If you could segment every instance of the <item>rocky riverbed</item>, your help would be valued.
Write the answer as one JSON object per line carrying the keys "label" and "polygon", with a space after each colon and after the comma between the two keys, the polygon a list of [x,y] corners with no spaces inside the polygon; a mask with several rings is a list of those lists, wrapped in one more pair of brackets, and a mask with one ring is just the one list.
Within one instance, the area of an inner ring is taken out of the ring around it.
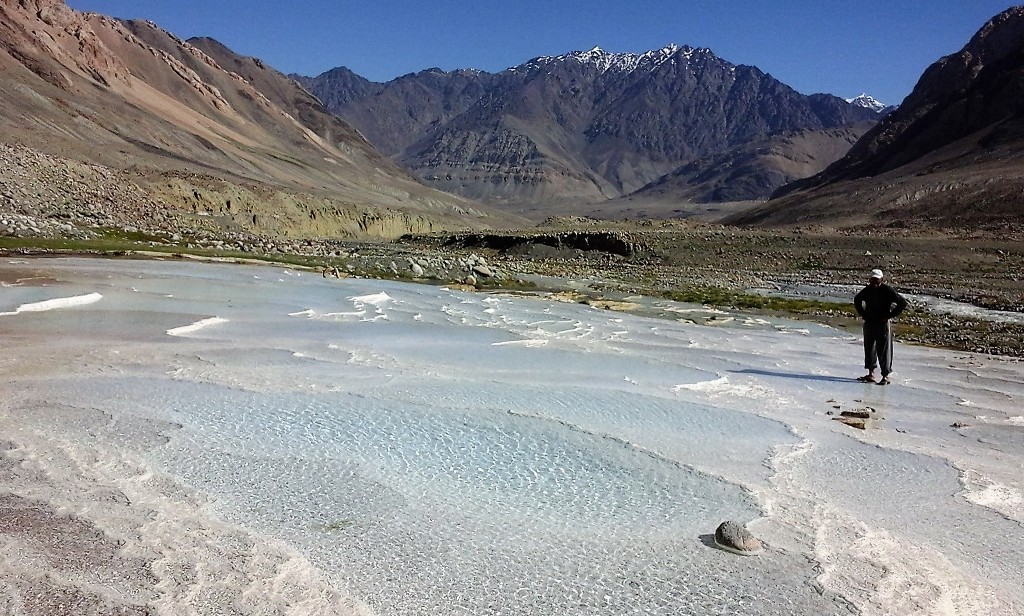
{"label": "rocky riverbed", "polygon": [[[0,178],[0,249],[7,254],[194,255],[206,258],[276,260],[323,271],[325,275],[395,278],[487,289],[517,289],[528,292],[566,292],[576,301],[623,308],[622,300],[631,296],[686,297],[699,302],[822,321],[850,329],[857,326],[848,304],[816,302],[814,297],[787,303],[757,301],[758,295],[800,284],[853,286],[863,284],[868,270],[881,266],[891,284],[905,293],[944,298],[985,309],[1024,313],[1024,232],[1004,228],[997,237],[986,231],[870,230],[857,234],[820,228],[779,231],[752,230],[681,221],[605,222],[582,218],[551,219],[535,228],[510,231],[440,233],[404,236],[398,239],[291,237],[254,233],[200,211],[185,211],[154,198],[133,181],[132,173],[57,158],[26,149],[0,144],[5,173]],[[905,341],[975,352],[1024,357],[1024,324],[986,317],[983,309],[969,316],[938,312],[920,303],[900,318],[896,334]]]}
{"label": "rocky riverbed", "polygon": [[[442,237],[409,237],[397,242],[376,242],[309,240],[301,242],[281,242],[269,238],[247,237],[240,240],[211,240],[182,246],[171,242],[138,242],[125,250],[93,252],[98,255],[151,258],[171,256],[231,260],[271,260],[314,269],[326,276],[350,276],[398,279],[434,284],[455,284],[484,291],[515,291],[525,293],[558,293],[562,299],[617,309],[629,309],[631,297],[685,297],[689,301],[741,309],[746,312],[813,320],[856,331],[858,324],[848,303],[821,301],[814,296],[777,302],[758,300],[794,284],[855,285],[861,282],[867,267],[802,269],[787,267],[764,267],[769,257],[756,251],[716,261],[715,257],[684,262],[658,254],[654,241],[644,250],[629,256],[544,245],[537,249],[506,251],[477,247],[469,249]],[[985,316],[986,308],[1021,313],[1021,295],[1013,274],[973,276],[959,268],[944,278],[931,268],[902,268],[892,270],[891,281],[903,293],[941,297],[982,308],[976,315],[966,316],[932,310],[922,302],[911,301],[911,309],[899,318],[895,331],[901,341],[982,353],[1024,357],[1024,318],[1015,323]],[[675,244],[700,241],[714,247],[713,237],[722,230],[689,230],[672,233]],[[84,251],[26,247],[5,251],[16,255],[78,254]],[[800,249],[812,258],[815,243],[825,240],[811,236]],[[779,235],[776,242],[787,242],[787,236]]]}

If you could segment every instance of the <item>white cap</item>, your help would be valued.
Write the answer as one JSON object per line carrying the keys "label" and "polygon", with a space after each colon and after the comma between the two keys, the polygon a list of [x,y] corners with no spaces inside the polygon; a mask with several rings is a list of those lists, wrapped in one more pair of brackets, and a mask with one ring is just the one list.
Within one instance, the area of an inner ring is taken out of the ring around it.
{"label": "white cap", "polygon": [[870,278],[876,278],[880,279],[884,278],[882,270],[878,269],[873,269],[871,272]]}

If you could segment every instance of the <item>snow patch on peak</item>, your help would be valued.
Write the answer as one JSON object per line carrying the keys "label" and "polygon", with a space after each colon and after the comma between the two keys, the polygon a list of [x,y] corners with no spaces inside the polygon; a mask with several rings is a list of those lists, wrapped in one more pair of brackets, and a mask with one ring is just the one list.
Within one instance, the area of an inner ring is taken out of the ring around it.
{"label": "snow patch on peak", "polygon": [[869,109],[879,113],[886,109],[887,106],[871,96],[865,93],[853,98],[847,99],[845,101],[851,104]]}
{"label": "snow patch on peak", "polygon": [[627,73],[638,70],[652,70],[678,55],[688,61],[695,55],[713,55],[709,49],[695,49],[688,46],[669,44],[662,48],[642,53],[613,53],[596,46],[586,51],[576,51],[558,56],[542,56],[534,59],[519,67],[514,67],[509,70],[536,68],[557,63],[576,62],[582,65],[590,65],[595,67],[602,73],[612,71],[620,73]]}

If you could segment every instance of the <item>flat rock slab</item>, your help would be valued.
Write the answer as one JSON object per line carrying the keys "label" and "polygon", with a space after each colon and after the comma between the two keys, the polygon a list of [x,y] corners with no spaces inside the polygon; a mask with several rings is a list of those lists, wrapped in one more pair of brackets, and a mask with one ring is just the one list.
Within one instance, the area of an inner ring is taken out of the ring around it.
{"label": "flat rock slab", "polygon": [[871,417],[870,412],[866,410],[859,410],[847,411],[842,411],[840,415],[843,417],[852,418],[864,419],[868,419]]}
{"label": "flat rock slab", "polygon": [[838,421],[846,425],[862,430],[866,430],[868,420],[855,417],[848,417],[843,416],[839,417],[834,417],[833,420]]}

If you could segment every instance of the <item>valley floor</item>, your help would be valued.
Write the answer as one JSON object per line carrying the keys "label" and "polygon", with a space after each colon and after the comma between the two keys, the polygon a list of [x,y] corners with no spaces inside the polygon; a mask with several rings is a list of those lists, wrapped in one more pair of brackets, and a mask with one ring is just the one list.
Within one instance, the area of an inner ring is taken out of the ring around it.
{"label": "valley floor", "polygon": [[573,301],[631,309],[628,298],[673,299],[729,309],[819,321],[850,329],[859,327],[850,303],[872,268],[884,269],[887,282],[909,298],[912,307],[898,321],[895,334],[902,341],[952,349],[1019,357],[1024,355],[1024,242],[1019,237],[989,238],[983,234],[904,234],[758,231],[703,224],[671,223],[602,223],[573,221],[573,225],[554,225],[521,231],[410,236],[390,242],[252,240],[243,246],[209,238],[186,245],[156,235],[144,241],[126,239],[69,242],[35,237],[0,239],[0,247],[8,256],[92,254],[157,258],[173,256],[233,261],[270,260],[327,271],[331,275],[412,280],[435,284],[462,284],[483,290],[515,290],[526,293],[560,292]]}

